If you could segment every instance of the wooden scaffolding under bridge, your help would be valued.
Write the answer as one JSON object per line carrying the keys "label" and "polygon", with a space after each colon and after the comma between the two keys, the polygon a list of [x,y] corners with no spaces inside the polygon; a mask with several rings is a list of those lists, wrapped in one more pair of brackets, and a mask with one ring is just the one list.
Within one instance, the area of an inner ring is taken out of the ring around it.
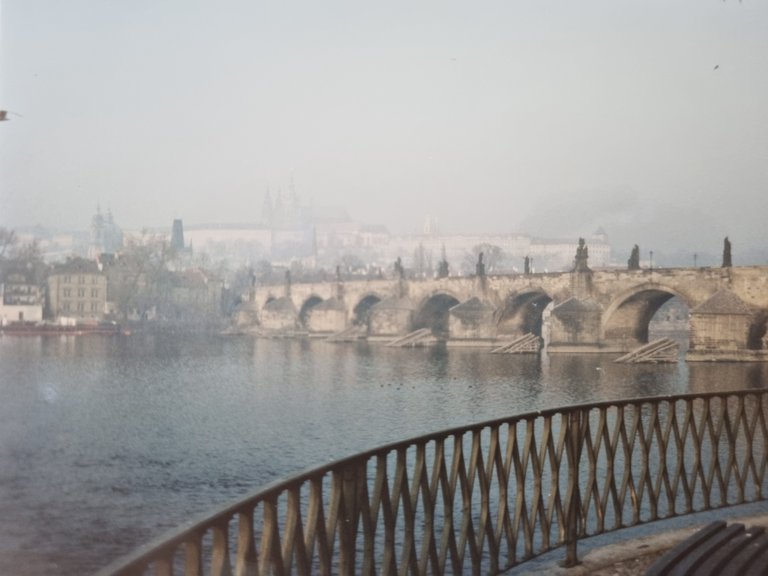
{"label": "wooden scaffolding under bridge", "polygon": [[326,338],[326,341],[333,342],[349,342],[364,339],[368,329],[364,326],[358,325],[354,325],[339,332],[335,333]]}
{"label": "wooden scaffolding under bridge", "polygon": [[532,333],[528,333],[520,337],[519,337],[512,341],[496,348],[491,351],[491,353],[502,354],[538,353],[541,348],[541,338]]}
{"label": "wooden scaffolding under bridge", "polygon": [[429,328],[422,328],[409,333],[409,334],[395,338],[387,343],[386,345],[392,347],[413,347],[427,345],[436,343],[437,339]]}
{"label": "wooden scaffolding under bridge", "polygon": [[679,343],[669,338],[665,337],[651,342],[624,355],[616,359],[615,362],[620,363],[673,363],[678,361],[679,357]]}

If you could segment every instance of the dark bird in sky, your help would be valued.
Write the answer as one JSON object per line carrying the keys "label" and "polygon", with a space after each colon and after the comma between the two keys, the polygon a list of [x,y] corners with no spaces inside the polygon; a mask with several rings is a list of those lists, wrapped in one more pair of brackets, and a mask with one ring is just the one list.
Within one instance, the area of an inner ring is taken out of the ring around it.
{"label": "dark bird in sky", "polygon": [[719,68],[719,64],[718,64],[714,66],[713,71],[718,69]]}
{"label": "dark bird in sky", "polygon": [[10,112],[5,110],[0,110],[0,122],[5,121],[9,121],[8,115],[11,114],[18,116],[22,116],[19,114],[14,112]]}

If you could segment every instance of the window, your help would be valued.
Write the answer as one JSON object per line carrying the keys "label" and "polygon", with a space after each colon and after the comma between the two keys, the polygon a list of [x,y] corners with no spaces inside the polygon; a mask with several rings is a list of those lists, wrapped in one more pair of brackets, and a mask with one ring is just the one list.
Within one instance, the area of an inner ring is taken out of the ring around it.
{"label": "window", "polygon": [[64,311],[70,311],[70,303],[68,302],[64,302],[62,307]]}
{"label": "window", "polygon": [[71,276],[67,275],[65,277],[64,275],[63,282],[66,283],[70,283],[71,281]]}
{"label": "window", "polygon": [[83,302],[79,302],[77,305],[77,309],[79,312],[83,312],[84,310],[84,304]]}
{"label": "window", "polygon": [[84,276],[80,276],[78,277],[78,281],[80,284],[84,284],[85,282],[85,278]]}
{"label": "window", "polygon": [[98,289],[94,288],[92,289],[91,290],[91,297],[96,298],[98,298]]}
{"label": "window", "polygon": [[66,297],[71,297],[71,289],[69,288],[64,288],[63,291],[63,296]]}
{"label": "window", "polygon": [[98,311],[98,303],[93,302],[90,304],[90,308],[92,312],[94,312]]}
{"label": "window", "polygon": [[85,289],[83,288],[79,288],[78,291],[78,297],[83,298],[81,297],[85,297]]}

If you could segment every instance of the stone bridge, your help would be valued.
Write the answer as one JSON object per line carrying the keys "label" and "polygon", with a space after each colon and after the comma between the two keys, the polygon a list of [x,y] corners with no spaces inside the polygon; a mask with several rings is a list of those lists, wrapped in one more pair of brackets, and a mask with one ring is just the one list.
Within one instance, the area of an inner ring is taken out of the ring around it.
{"label": "stone bridge", "polygon": [[687,360],[768,360],[766,322],[768,315],[768,267],[747,267],[651,269],[635,270],[610,269],[522,275],[451,277],[439,279],[376,279],[254,287],[247,295],[239,316],[240,327],[263,333],[285,333],[334,334],[356,326],[358,334],[371,339],[393,338],[424,327],[452,345],[493,345],[529,333],[545,337],[549,352],[625,352],[648,342],[649,321],[667,300],[678,296],[690,309],[690,340]]}

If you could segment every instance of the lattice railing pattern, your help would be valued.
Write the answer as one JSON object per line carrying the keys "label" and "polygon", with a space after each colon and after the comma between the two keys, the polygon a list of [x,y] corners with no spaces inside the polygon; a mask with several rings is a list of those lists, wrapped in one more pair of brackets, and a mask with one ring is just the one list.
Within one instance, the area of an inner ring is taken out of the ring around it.
{"label": "lattice railing pattern", "polygon": [[566,564],[575,562],[577,539],[661,519],[766,498],[768,391],[760,390],[615,401],[537,412],[445,431],[370,451],[278,483],[141,550],[103,570],[100,574],[212,575],[321,574],[493,574],[558,547],[564,547]]}

